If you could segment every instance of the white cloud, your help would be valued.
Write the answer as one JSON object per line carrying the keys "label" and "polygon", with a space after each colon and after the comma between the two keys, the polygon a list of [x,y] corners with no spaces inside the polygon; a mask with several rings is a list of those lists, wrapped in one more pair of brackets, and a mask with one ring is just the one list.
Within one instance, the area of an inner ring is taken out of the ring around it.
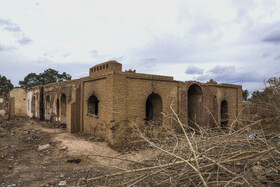
{"label": "white cloud", "polygon": [[263,80],[264,76],[258,72],[254,71],[251,70],[253,69],[237,68],[234,66],[220,66],[218,65],[208,71],[204,74],[197,77],[198,80],[206,82],[208,80],[213,79],[218,82],[221,83],[233,83],[233,84],[249,82],[257,82],[261,80]]}
{"label": "white cloud", "polygon": [[[58,1],[50,0],[32,0],[25,2],[18,0],[11,0],[0,5],[0,64],[9,63],[15,66],[25,64],[29,71],[39,71],[50,66],[71,74],[77,77],[85,75],[89,67],[110,59],[116,59],[123,63],[123,67],[135,69],[139,72],[170,75],[180,80],[187,80],[195,78],[202,80],[213,78],[224,82],[244,84],[245,88],[258,88],[263,79],[272,76],[278,76],[277,71],[279,64],[279,51],[280,1],[274,0],[251,0],[239,2],[231,0],[195,0],[177,0],[169,1],[155,0],[151,1],[145,0],[140,1],[122,0],[117,1],[105,0],[93,0],[76,1],[62,0]],[[7,73],[15,84],[27,74],[24,70],[17,75],[13,74],[14,67],[6,66],[1,66],[0,74]],[[18,60],[13,60],[16,55]]]}
{"label": "white cloud", "polygon": [[204,70],[201,68],[199,68],[195,66],[188,66],[188,67],[185,72],[187,74],[192,74],[190,75],[195,74],[203,74]]}

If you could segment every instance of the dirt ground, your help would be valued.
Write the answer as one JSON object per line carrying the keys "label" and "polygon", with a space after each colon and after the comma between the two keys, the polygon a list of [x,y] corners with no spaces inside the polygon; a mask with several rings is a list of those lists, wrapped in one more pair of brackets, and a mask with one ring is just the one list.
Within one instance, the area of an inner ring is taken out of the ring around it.
{"label": "dirt ground", "polygon": [[[173,137],[160,140],[156,139],[151,142],[154,146],[147,144],[123,150],[113,149],[101,139],[88,135],[76,133],[72,134],[67,132],[65,128],[56,124],[36,120],[25,117],[18,117],[12,120],[8,120],[0,114],[0,187],[41,186],[113,186],[119,185],[124,186],[137,184],[139,186],[176,186],[196,186],[201,183],[196,173],[182,161],[181,157],[193,161],[189,145],[182,134],[177,134]],[[188,133],[193,145],[196,145],[200,153],[200,167],[204,177],[208,180],[209,186],[223,186],[227,184],[237,186],[275,186],[280,186],[280,133],[278,124],[267,121],[275,126],[259,127],[258,122],[255,127],[245,124],[246,128],[242,128],[233,133],[225,134],[226,130],[222,132],[203,131],[195,135]],[[161,148],[172,154],[165,154],[154,147]],[[243,182],[249,180],[248,185]],[[229,174],[229,170],[234,171]]]}
{"label": "dirt ground", "polygon": [[117,171],[129,169],[133,167],[130,161],[140,162],[146,159],[150,159],[157,154],[153,149],[132,150],[122,152],[111,149],[106,143],[99,139],[95,139],[89,136],[78,134],[70,134],[63,128],[56,127],[49,123],[21,117],[8,121],[0,114],[0,186],[4,187],[21,186],[86,186],[84,181],[90,173],[90,176],[99,176],[115,170]]}

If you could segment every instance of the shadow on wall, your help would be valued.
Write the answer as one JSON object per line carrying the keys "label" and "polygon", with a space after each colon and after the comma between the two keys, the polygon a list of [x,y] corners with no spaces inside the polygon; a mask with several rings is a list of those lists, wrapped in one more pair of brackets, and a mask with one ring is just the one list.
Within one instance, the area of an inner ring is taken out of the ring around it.
{"label": "shadow on wall", "polygon": [[62,124],[66,124],[66,112],[67,108],[66,101],[66,95],[63,93],[61,96],[61,122]]}

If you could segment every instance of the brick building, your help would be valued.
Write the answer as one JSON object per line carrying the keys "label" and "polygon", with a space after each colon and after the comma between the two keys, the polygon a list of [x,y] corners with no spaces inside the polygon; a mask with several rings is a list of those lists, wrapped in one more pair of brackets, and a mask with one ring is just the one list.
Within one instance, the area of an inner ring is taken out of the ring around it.
{"label": "brick building", "polygon": [[37,86],[32,88],[27,95],[28,103],[28,116],[46,120],[55,121],[66,124],[68,132],[83,132],[103,136],[99,133],[106,128],[106,136],[112,136],[114,130],[121,122],[133,121],[139,124],[148,124],[152,122],[158,124],[166,124],[170,123],[170,119],[163,116],[172,114],[171,107],[178,114],[180,119],[184,123],[196,129],[196,124],[205,127],[213,127],[218,125],[221,127],[230,125],[238,117],[242,107],[242,87],[237,85],[225,84],[208,84],[191,81],[182,82],[174,80],[173,77],[165,76],[142,74],[131,71],[122,71],[122,64],[115,61],[110,61],[93,66],[89,70],[89,76],[84,78],[63,82],[53,83],[42,86]]}

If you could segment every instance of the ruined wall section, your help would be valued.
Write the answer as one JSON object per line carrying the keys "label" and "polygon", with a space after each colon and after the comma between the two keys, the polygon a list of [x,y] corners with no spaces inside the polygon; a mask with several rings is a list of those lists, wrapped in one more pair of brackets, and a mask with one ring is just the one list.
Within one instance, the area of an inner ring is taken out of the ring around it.
{"label": "ruined wall section", "polygon": [[32,105],[31,109],[32,117],[37,118],[39,118],[39,103],[40,91],[40,87],[38,86],[33,87],[30,91],[31,93],[32,91]]}
{"label": "ruined wall section", "polygon": [[72,116],[71,120],[71,124],[75,124],[73,125],[72,126],[72,132],[81,132],[81,128],[80,127],[82,122],[81,115],[81,83],[77,85],[75,85],[75,103],[74,101],[71,105],[71,116]]}
{"label": "ruined wall section", "polygon": [[240,113],[242,109],[242,87],[237,85],[223,84],[204,84],[205,92],[207,93],[206,97],[207,107],[210,109],[204,117],[206,123],[209,123],[210,127],[217,127],[217,124],[220,128],[221,122],[221,106],[223,101],[226,101],[228,110],[228,119],[229,119],[228,123],[229,127],[236,118],[241,118]]}
{"label": "ruined wall section", "polygon": [[[222,97],[218,97],[218,104],[221,106],[221,101],[226,100],[228,104],[229,116],[229,124],[230,126],[233,122],[234,120],[243,118],[242,117],[242,112],[241,114],[242,108],[242,87],[237,85],[223,84],[219,84],[218,92],[223,96]],[[221,120],[221,107],[220,108],[219,106],[218,115],[219,113],[219,123]],[[235,124],[232,125],[238,125],[237,123]]]}
{"label": "ruined wall section", "polygon": [[32,108],[32,93],[33,92],[29,91],[27,93],[27,114],[29,117],[33,117]]}
{"label": "ruined wall section", "polygon": [[[81,131],[95,135],[100,136],[104,136],[104,131],[110,128],[110,124],[112,123],[113,119],[113,108],[112,110],[113,102],[113,73],[109,72],[104,76],[96,76],[93,78],[84,79],[82,83],[82,90],[81,94],[82,98],[82,109],[81,113],[82,117],[82,122]],[[91,96],[95,96],[98,100],[98,111],[97,115],[89,111],[89,107],[88,103]]]}
{"label": "ruined wall section", "polygon": [[217,94],[217,88],[213,85],[203,84],[204,92],[204,100],[203,104],[204,116],[203,114],[204,122],[205,126],[207,127],[218,128],[216,127],[220,128],[220,125],[218,119],[218,107],[219,109]]}
{"label": "ruined wall section", "polygon": [[[202,83],[195,81],[187,81],[182,84],[183,86],[181,94],[183,95],[182,98],[185,101],[180,105],[184,107],[180,110],[182,110],[182,115],[179,116],[184,119],[181,120],[183,121],[188,125],[190,125],[190,118],[189,113],[192,107],[193,106],[188,104],[191,102],[189,96],[189,90],[190,90],[192,86],[198,86],[199,90],[201,91],[201,95],[199,101],[194,101],[194,103],[199,103],[199,106],[196,106],[197,110],[196,108],[197,115],[195,115],[195,123],[200,126],[206,126],[204,117],[206,113],[205,106],[207,106],[208,105],[206,97],[207,97],[207,92],[205,92],[205,89]],[[196,128],[196,125],[193,125],[193,128]]]}
{"label": "ruined wall section", "polygon": [[[114,104],[113,108],[114,112],[114,121],[132,120],[130,121],[144,122],[146,118],[146,101],[150,94],[154,93],[158,94],[161,98],[162,102],[162,112],[166,114],[171,114],[170,105],[173,101],[173,106],[175,111],[177,112],[178,94],[178,85],[177,81],[174,81],[172,77],[164,76],[157,76],[153,75],[141,74],[129,72],[124,72],[118,73],[114,76]],[[168,121],[164,121],[165,123]]]}
{"label": "ruined wall section", "polygon": [[187,87],[186,84],[183,82],[178,82],[178,111],[178,116],[183,124],[186,125],[188,124],[188,102],[187,104],[188,96],[188,90],[189,84]]}
{"label": "ruined wall section", "polygon": [[11,102],[9,102],[9,105],[10,113],[12,116],[15,115],[19,115],[26,116],[27,114],[27,93],[25,89],[21,88],[14,88],[14,89],[10,91],[10,94],[9,92],[10,97],[9,97]]}
{"label": "ruined wall section", "polygon": [[[113,96],[112,110],[113,112],[113,123],[117,123],[128,119],[128,113],[129,107],[127,104],[129,97],[127,93],[127,80],[125,76],[124,76],[120,73],[114,73],[113,80],[113,92],[112,90]],[[132,105],[132,103],[129,104]]]}
{"label": "ruined wall section", "polygon": [[188,113],[190,109],[188,105],[189,102],[188,93],[190,86],[197,85],[201,88],[202,92],[202,103],[199,112],[202,113],[198,116],[201,116],[200,119],[197,119],[197,123],[201,126],[208,127],[216,127],[221,128],[221,105],[222,101],[226,101],[228,105],[228,113],[229,125],[234,121],[239,114],[242,109],[242,87],[237,85],[225,84],[211,84],[201,83],[194,81],[188,81],[183,83],[181,81],[179,84],[179,94],[179,100],[180,100],[179,104],[180,118],[184,124],[189,124],[189,113]]}
{"label": "ruined wall section", "polygon": [[[80,110],[81,80],[83,79],[78,79],[62,82],[52,83],[45,85],[36,86],[32,88],[29,92],[31,96],[31,106],[30,117],[34,117],[39,119],[43,119],[48,121],[61,123],[66,125],[67,131],[72,132],[80,132]],[[61,110],[62,103],[61,102],[62,95],[66,95],[65,115],[62,115]],[[42,104],[43,106],[43,114],[42,111]],[[43,89],[43,95],[41,92]]]}
{"label": "ruined wall section", "polygon": [[[76,93],[80,91],[81,81],[80,79],[76,80],[68,81],[64,82],[52,83],[44,86],[45,119],[54,122],[59,122],[63,124],[66,124],[67,130],[67,131],[72,132],[79,132],[80,130],[80,110],[77,108],[80,108],[80,99],[79,97],[80,93]],[[66,96],[66,105],[65,110],[66,108],[65,114],[64,114],[62,106],[64,105],[62,98],[62,97]],[[78,94],[78,98],[76,97]]]}

